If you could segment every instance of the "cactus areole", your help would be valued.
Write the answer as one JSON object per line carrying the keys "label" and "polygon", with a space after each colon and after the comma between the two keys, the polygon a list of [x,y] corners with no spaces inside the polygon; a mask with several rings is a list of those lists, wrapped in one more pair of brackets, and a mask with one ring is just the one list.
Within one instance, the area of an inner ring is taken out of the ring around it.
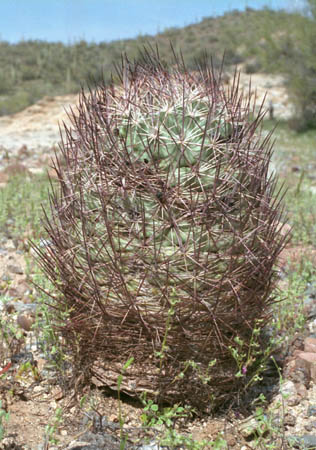
{"label": "cactus areole", "polygon": [[76,365],[96,382],[114,387],[125,363],[133,357],[133,363],[124,373],[121,389],[132,395],[141,395],[144,391],[162,401],[176,401],[188,403],[201,410],[209,410],[232,397],[250,380],[258,365],[257,357],[249,357],[255,343],[258,355],[261,347],[258,330],[266,324],[270,314],[275,276],[274,264],[285,243],[280,231],[280,201],[275,189],[275,181],[268,173],[271,151],[270,136],[261,136],[260,125],[264,112],[262,107],[255,110],[248,95],[242,95],[236,75],[230,88],[223,84],[211,67],[191,74],[180,63],[167,70],[159,61],[159,56],[147,54],[142,62],[132,63],[123,59],[119,83],[99,86],[95,91],[81,94],[78,110],[71,115],[73,125],[61,144],[62,157],[54,163],[59,181],[51,200],[52,216],[46,219],[46,228],[52,245],[38,251],[41,264],[57,289],[54,303],[57,321],[67,313],[67,319],[60,320],[60,330]]}

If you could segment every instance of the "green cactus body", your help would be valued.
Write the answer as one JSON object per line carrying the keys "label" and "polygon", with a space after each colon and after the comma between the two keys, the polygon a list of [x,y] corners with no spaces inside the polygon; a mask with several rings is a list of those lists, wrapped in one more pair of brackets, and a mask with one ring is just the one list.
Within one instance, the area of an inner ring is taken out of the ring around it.
{"label": "green cactus body", "polygon": [[[263,141],[257,132],[261,117],[251,119],[249,103],[238,95],[238,87],[228,93],[209,72],[194,75],[175,69],[169,72],[157,65],[153,68],[149,62],[122,68],[122,87],[103,86],[89,96],[82,96],[78,115],[74,117],[74,132],[62,147],[67,169],[58,169],[61,186],[60,194],[55,194],[53,213],[59,219],[46,227],[56,245],[41,256],[44,267],[61,292],[57,308],[71,310],[68,326],[60,328],[70,346],[75,333],[80,343],[78,361],[89,361],[90,369],[97,360],[107,367],[121,367],[132,354],[135,358],[134,376],[145,380],[146,390],[154,392],[163,400],[185,400],[202,409],[209,409],[217,402],[239,389],[241,381],[234,376],[235,366],[228,349],[237,335],[247,343],[257,320],[268,318],[274,275],[273,265],[285,242],[278,231],[279,205],[273,198],[274,181],[268,178],[270,148],[268,140]],[[56,267],[64,283],[57,283]],[[219,362],[215,366],[209,362],[215,359]]]}

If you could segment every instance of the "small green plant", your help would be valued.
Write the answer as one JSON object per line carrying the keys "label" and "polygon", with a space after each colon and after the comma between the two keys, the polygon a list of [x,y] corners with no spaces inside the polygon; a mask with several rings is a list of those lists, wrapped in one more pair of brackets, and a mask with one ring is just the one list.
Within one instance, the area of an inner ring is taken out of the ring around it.
{"label": "small green plant", "polygon": [[29,230],[30,237],[37,239],[45,234],[41,225],[42,213],[42,206],[48,205],[48,194],[49,182],[47,176],[33,176],[31,180],[24,174],[11,177],[5,187],[1,188],[0,193],[0,233],[5,234],[10,233],[13,238],[20,239],[22,234]]}
{"label": "small green plant", "polygon": [[306,315],[304,314],[305,302],[307,296],[306,292],[307,286],[316,284],[316,273],[312,262],[302,256],[302,259],[293,265],[291,272],[288,274],[285,286],[280,289],[276,290],[276,302],[273,307],[273,316],[271,325],[271,329],[275,338],[277,336],[285,338],[289,341],[296,332],[302,330],[306,321]]}
{"label": "small green plant", "polygon": [[161,408],[151,399],[146,400],[146,396],[144,393],[142,400],[144,406],[142,415],[141,416],[142,424],[145,430],[152,428],[160,432],[158,440],[160,446],[165,446],[171,449],[175,449],[183,445],[185,449],[200,450],[208,448],[215,449],[217,450],[226,448],[226,441],[219,435],[216,440],[211,442],[206,440],[200,441],[193,439],[191,435],[185,435],[180,433],[175,429],[176,425],[179,420],[187,420],[192,416],[193,410],[189,407],[184,407],[176,404],[171,407],[165,407]]}
{"label": "small green plant", "polygon": [[[237,369],[235,376],[237,378],[244,379],[244,385],[243,389],[246,390],[256,382],[261,380],[269,360],[272,354],[280,343],[280,340],[272,338],[266,340],[266,345],[264,349],[260,346],[259,341],[262,337],[262,327],[259,320],[252,331],[252,334],[247,345],[242,339],[237,336],[234,339],[234,345],[229,346],[229,349],[236,363]],[[251,377],[248,376],[248,371],[251,367]]]}
{"label": "small green plant", "polygon": [[[0,361],[4,361],[11,357],[13,353],[18,353],[22,344],[25,340],[25,338],[22,331],[11,318],[1,313],[0,318]],[[0,296],[0,302],[4,304],[8,303],[9,299],[5,296]]]}
{"label": "small green plant", "polygon": [[56,409],[54,417],[50,423],[46,426],[45,431],[45,442],[52,444],[58,444],[58,440],[56,437],[56,433],[62,421],[62,417],[63,411],[61,407],[56,408]]}
{"label": "small green plant", "polygon": [[8,422],[10,416],[9,412],[5,411],[2,407],[2,402],[0,399],[0,441],[4,438],[5,434],[5,422]]}
{"label": "small green plant", "polygon": [[123,379],[123,377],[126,371],[132,364],[135,358],[131,357],[124,365],[121,373],[118,377],[117,383],[118,401],[119,414],[120,436],[120,450],[124,450],[125,448],[128,437],[124,430],[124,418],[123,414],[122,409],[120,394],[121,390],[121,386]]}
{"label": "small green plant", "polygon": [[269,406],[266,397],[261,393],[258,398],[253,401],[253,404],[256,408],[253,418],[255,422],[251,424],[251,429],[253,432],[254,437],[251,443],[252,444],[251,448],[257,448],[263,450],[277,450],[284,447],[285,440],[284,417],[286,412],[284,399],[289,395],[282,391],[282,386],[284,382],[280,369],[273,357],[271,357],[279,374],[279,379],[281,400],[275,403],[273,407]]}

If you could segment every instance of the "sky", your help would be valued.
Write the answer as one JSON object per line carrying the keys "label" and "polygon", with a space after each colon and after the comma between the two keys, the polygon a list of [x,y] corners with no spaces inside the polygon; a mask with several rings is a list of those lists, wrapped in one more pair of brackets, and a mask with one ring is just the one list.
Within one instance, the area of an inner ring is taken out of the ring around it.
{"label": "sky", "polygon": [[109,41],[124,38],[132,38],[142,34],[155,34],[169,27],[180,27],[198,22],[204,17],[217,16],[233,9],[243,10],[247,7],[259,9],[265,6],[276,9],[284,9],[289,10],[302,7],[305,0],[0,0],[0,40],[13,43],[23,40],[36,40],[59,41],[70,44],[82,39],[93,42]]}

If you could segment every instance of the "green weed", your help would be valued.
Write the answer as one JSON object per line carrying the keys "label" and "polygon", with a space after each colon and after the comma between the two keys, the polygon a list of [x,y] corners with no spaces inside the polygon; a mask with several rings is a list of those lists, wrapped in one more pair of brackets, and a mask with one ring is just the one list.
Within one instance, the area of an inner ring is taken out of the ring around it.
{"label": "green weed", "polygon": [[0,401],[0,443],[3,438],[4,438],[5,434],[5,422],[8,422],[10,415],[10,414],[3,409],[1,399]]}
{"label": "green weed", "polygon": [[59,427],[62,422],[62,412],[63,414],[62,408],[58,407],[56,409],[54,417],[48,425],[46,426],[45,431],[45,443],[56,444],[58,444],[58,440],[56,437],[56,431],[57,433]]}
{"label": "green weed", "polygon": [[215,441],[210,441],[206,440],[200,441],[193,439],[192,435],[185,435],[180,433],[175,429],[176,423],[180,420],[187,420],[191,417],[193,412],[191,408],[178,405],[174,405],[171,407],[165,407],[161,408],[151,399],[146,400],[146,395],[144,395],[142,400],[143,404],[143,412],[141,416],[142,424],[146,432],[150,428],[152,428],[159,432],[159,437],[158,439],[159,445],[164,446],[171,449],[175,449],[182,445],[186,449],[195,450],[210,449],[214,449],[218,450],[227,448],[227,443],[221,435],[218,436]]}
{"label": "green weed", "polygon": [[41,220],[43,216],[42,204],[47,211],[48,201],[48,194],[49,182],[47,176],[34,176],[29,180],[24,174],[10,178],[6,186],[0,189],[0,234],[11,237],[14,239],[20,239],[22,235],[29,231],[29,237],[39,238],[44,235],[43,229],[41,225]]}

